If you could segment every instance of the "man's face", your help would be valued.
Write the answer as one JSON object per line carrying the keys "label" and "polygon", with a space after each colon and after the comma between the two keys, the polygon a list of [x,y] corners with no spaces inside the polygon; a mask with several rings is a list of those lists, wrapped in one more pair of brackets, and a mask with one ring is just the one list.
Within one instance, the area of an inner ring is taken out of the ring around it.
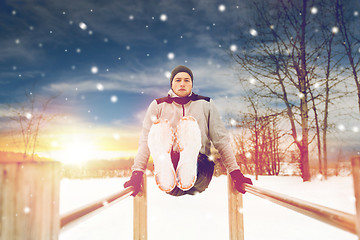
{"label": "man's face", "polygon": [[191,92],[192,88],[192,82],[191,78],[189,74],[185,72],[178,72],[174,77],[172,83],[172,89],[176,95],[181,96],[179,97],[184,97],[188,96]]}

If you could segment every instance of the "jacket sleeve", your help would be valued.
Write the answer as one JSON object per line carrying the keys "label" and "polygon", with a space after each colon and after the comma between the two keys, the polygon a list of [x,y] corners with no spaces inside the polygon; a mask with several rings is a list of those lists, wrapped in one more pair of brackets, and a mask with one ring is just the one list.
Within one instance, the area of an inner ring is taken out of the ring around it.
{"label": "jacket sleeve", "polygon": [[212,99],[210,100],[209,119],[209,136],[214,146],[218,151],[221,157],[223,163],[226,168],[228,173],[241,168],[238,165],[230,143],[230,139],[228,135],[228,132],[223,123]]}
{"label": "jacket sleeve", "polygon": [[148,146],[148,135],[151,127],[155,118],[156,121],[157,117],[157,103],[155,99],[149,106],[145,117],[143,123],[142,131],[140,136],[138,148],[138,151],[135,157],[133,166],[132,167],[132,171],[140,171],[145,172],[150,155],[150,152]]}

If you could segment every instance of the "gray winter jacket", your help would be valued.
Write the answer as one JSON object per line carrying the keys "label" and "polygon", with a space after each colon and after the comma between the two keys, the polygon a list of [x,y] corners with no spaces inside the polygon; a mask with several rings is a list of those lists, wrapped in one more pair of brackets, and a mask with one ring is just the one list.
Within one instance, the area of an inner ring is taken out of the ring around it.
{"label": "gray winter jacket", "polygon": [[[212,99],[197,95],[193,93],[188,97],[184,98],[179,98],[171,89],[167,97],[157,99],[151,102],[146,114],[143,124],[143,129],[140,138],[138,152],[134,160],[134,164],[132,167],[132,171],[145,171],[150,154],[147,142],[150,129],[154,121],[158,119],[167,119],[170,123],[173,129],[175,130],[180,120],[184,116],[191,116],[195,118],[199,125],[201,132],[202,146],[199,152],[208,156],[210,155],[211,141],[220,154],[224,165],[229,173],[239,168],[236,162],[234,154],[231,147],[227,131],[222,122],[219,114]],[[176,152],[176,143],[173,148]]]}

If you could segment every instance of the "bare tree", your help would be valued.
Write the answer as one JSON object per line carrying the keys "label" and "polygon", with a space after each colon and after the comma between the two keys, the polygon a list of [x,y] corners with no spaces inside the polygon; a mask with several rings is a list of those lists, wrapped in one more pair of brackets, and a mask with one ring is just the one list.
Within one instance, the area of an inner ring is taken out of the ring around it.
{"label": "bare tree", "polygon": [[336,0],[336,18],[339,30],[341,34],[341,45],[343,45],[345,52],[349,62],[352,75],[356,86],[359,111],[360,114],[360,82],[358,72],[360,69],[360,61],[359,52],[354,47],[359,47],[360,39],[360,34],[358,28],[358,23],[351,19],[353,12],[351,1]]}
{"label": "bare tree", "polygon": [[280,163],[283,158],[282,153],[286,151],[280,147],[281,140],[285,135],[279,128],[277,125],[278,121],[278,114],[262,107],[264,106],[259,106],[255,95],[249,89],[248,94],[253,94],[247,96],[245,101],[249,104],[247,112],[242,112],[238,118],[231,125],[236,127],[236,132],[234,135],[234,141],[236,152],[236,156],[241,166],[244,166],[244,171],[246,172],[255,174],[257,180],[259,175],[267,174],[270,175],[277,175],[280,171]]}
{"label": "bare tree", "polygon": [[29,92],[24,95],[26,95],[26,101],[18,105],[9,105],[9,110],[11,113],[10,120],[13,125],[15,122],[15,127],[11,126],[12,129],[11,134],[13,139],[15,143],[19,142],[17,139],[20,137],[20,145],[23,150],[23,160],[34,160],[36,150],[38,146],[38,139],[40,131],[44,126],[44,125],[52,120],[56,117],[56,114],[48,114],[48,108],[50,104],[57,96],[53,96],[46,98],[37,97],[33,92]]}
{"label": "bare tree", "polygon": [[[297,1],[293,0],[266,1],[262,0],[252,0],[254,11],[249,20],[251,30],[249,34],[240,35],[241,41],[245,42],[245,46],[240,53],[234,53],[233,57],[240,67],[243,75],[239,78],[243,82],[254,84],[254,93],[270,106],[276,104],[277,108],[272,110],[281,113],[286,113],[293,142],[299,150],[300,158],[300,165],[303,181],[310,181],[309,160],[309,146],[316,138],[319,170],[327,176],[327,134],[329,126],[329,107],[332,101],[350,93],[342,90],[339,86],[347,80],[344,72],[348,69],[341,66],[344,55],[339,49],[337,42],[336,28],[332,27],[336,24],[334,4],[336,0],[331,1],[319,0],[314,1],[306,0]],[[319,10],[314,5],[321,7],[319,15],[314,14]]]}
{"label": "bare tree", "polygon": [[[307,1],[278,1],[269,3],[266,1],[258,1],[254,0],[253,4],[255,8],[257,20],[255,19],[258,31],[256,36],[248,42],[249,46],[242,54],[236,54],[235,59],[240,66],[244,70],[254,78],[258,84],[259,89],[258,93],[261,97],[281,100],[288,118],[294,143],[300,151],[300,164],[303,181],[310,181],[309,160],[309,110],[309,91],[311,75],[316,65],[314,61],[319,50],[320,46],[313,46],[310,51],[307,49],[308,41],[311,36],[307,36],[307,29],[309,22],[307,11]],[[273,11],[268,11],[269,8],[268,3]]]}

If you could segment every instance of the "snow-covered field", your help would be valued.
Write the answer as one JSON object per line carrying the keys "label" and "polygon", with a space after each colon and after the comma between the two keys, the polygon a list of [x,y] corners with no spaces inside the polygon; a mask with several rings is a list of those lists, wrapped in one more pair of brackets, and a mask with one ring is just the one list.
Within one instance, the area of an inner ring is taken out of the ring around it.
{"label": "snow-covered field", "polygon": [[[229,239],[227,187],[227,178],[223,176],[218,178],[214,178],[207,190],[201,194],[193,196],[172,197],[160,191],[155,184],[153,177],[148,177],[148,240],[166,239],[177,240],[189,239],[224,240]],[[349,233],[254,196],[249,193],[245,193],[244,201],[245,240],[301,240],[305,239],[328,240],[353,240],[357,239],[355,235]],[[350,213],[355,214],[355,208],[352,177],[334,177],[325,181],[315,180],[305,183],[298,177],[277,177],[263,176],[253,183],[258,186]],[[133,230],[132,221],[132,197],[129,197],[80,223],[64,231],[60,236],[60,240],[99,240],[132,239]],[[112,194],[122,189],[122,185],[128,179],[122,178],[112,179],[66,180],[61,181],[60,208],[61,214],[85,204]]]}

